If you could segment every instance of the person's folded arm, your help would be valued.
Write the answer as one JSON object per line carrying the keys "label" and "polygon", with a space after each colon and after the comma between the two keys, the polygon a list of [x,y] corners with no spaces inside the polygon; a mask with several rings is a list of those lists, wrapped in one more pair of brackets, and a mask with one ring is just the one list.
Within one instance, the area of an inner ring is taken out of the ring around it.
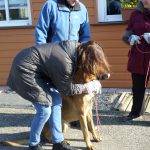
{"label": "person's folded arm", "polygon": [[89,94],[94,93],[96,94],[101,92],[101,82],[100,84],[99,80],[94,80],[87,83],[82,83],[77,84],[73,83],[72,76],[71,77],[70,72],[67,76],[66,73],[63,72],[62,74],[60,73],[56,75],[58,75],[55,80],[52,80],[54,85],[55,85],[56,89],[62,94],[67,96],[71,95],[82,94]]}
{"label": "person's folded arm", "polygon": [[72,95],[85,94],[93,94],[91,93],[96,94],[101,93],[101,85],[99,81],[98,80],[94,80],[87,83],[81,84],[75,84],[71,82],[65,83],[64,84],[62,87],[63,88],[58,88],[58,91],[64,95],[68,96]]}

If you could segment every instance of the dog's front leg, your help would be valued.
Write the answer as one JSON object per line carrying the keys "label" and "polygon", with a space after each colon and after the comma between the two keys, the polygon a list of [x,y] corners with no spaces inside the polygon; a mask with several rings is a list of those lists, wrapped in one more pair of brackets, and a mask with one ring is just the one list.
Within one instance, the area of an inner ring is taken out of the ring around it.
{"label": "dog's front leg", "polygon": [[90,140],[90,137],[87,124],[87,120],[86,115],[81,115],[79,119],[80,123],[84,138],[85,141],[87,146],[87,150],[94,150],[93,146]]}
{"label": "dog's front leg", "polygon": [[62,124],[62,130],[64,134],[67,132],[68,128],[68,123],[66,123],[63,119]]}
{"label": "dog's front leg", "polygon": [[102,140],[102,138],[99,134],[99,137],[97,133],[96,134],[95,126],[93,120],[92,111],[90,111],[87,116],[87,122],[89,130],[92,134],[94,142],[98,142]]}

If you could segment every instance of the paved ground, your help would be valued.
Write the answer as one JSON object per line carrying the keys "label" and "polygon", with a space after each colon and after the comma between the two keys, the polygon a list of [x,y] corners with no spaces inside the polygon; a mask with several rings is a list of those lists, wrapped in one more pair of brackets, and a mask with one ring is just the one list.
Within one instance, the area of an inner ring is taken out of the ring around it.
{"label": "paved ground", "polygon": [[[94,142],[95,150],[149,150],[150,146],[150,114],[145,114],[143,117],[132,122],[127,122],[125,123],[120,121],[120,117],[126,113],[122,112],[116,111],[111,106],[113,100],[107,97],[107,101],[105,96],[104,98],[101,98],[103,105],[99,105],[99,110],[101,123],[99,126],[103,138],[103,142],[95,143]],[[8,147],[0,145],[0,150],[20,150],[27,149],[27,141],[29,133],[30,125],[32,119],[35,112],[30,103],[21,98],[16,94],[7,92],[9,93],[0,93],[0,141],[12,140],[19,140],[17,147]],[[85,144],[83,140],[82,131],[75,129],[69,129],[65,136],[68,141],[70,141],[71,145],[75,147],[80,150],[85,149]],[[43,148],[51,150],[51,145],[47,145]],[[94,118],[96,123],[95,116]]]}

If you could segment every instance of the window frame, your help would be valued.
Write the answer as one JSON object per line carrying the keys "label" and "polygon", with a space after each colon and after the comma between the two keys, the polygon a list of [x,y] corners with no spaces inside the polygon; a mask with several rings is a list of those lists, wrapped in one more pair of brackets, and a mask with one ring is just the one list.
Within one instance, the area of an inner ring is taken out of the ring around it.
{"label": "window frame", "polygon": [[123,21],[121,13],[120,15],[107,15],[107,4],[106,0],[97,0],[97,10],[98,22],[107,22],[107,23],[111,22],[109,23],[114,22],[118,22]]}
{"label": "window frame", "polygon": [[0,27],[7,27],[22,26],[31,26],[32,24],[31,8],[30,0],[27,0],[27,4],[28,14],[28,18],[29,16],[28,20],[10,20],[9,17],[9,11],[8,4],[8,0],[4,0],[5,8],[6,16],[6,20],[2,21],[0,21]]}

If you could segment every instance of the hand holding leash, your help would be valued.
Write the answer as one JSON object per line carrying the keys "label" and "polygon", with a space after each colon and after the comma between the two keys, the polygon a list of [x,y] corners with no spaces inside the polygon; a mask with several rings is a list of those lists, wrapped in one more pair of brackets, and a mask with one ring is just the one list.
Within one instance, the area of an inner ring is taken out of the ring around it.
{"label": "hand holding leash", "polygon": [[135,44],[140,44],[140,38],[141,40],[140,36],[139,36],[132,34],[129,38],[129,40],[128,40],[131,46],[133,46]]}
{"label": "hand holding leash", "polygon": [[149,44],[150,44],[150,33],[145,33],[142,35],[145,41]]}
{"label": "hand holding leash", "polygon": [[98,80],[95,80],[91,81],[85,84],[86,89],[88,94],[94,93],[95,94],[101,93],[101,84]]}

